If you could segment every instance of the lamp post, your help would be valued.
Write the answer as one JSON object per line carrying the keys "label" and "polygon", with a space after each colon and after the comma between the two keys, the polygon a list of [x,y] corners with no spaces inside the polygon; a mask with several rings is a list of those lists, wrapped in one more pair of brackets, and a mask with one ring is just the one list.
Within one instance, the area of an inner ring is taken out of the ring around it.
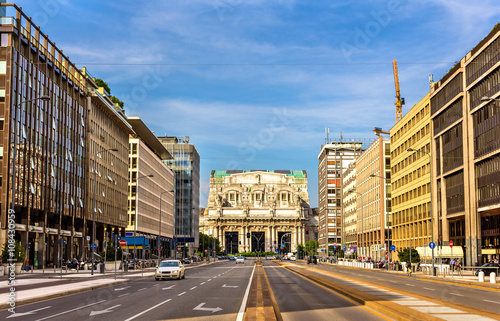
{"label": "lamp post", "polygon": [[[361,250],[363,250],[364,242],[364,235],[363,218],[363,195],[359,192],[353,190],[349,190],[348,193],[355,193],[359,195],[361,200],[361,237]],[[364,251],[362,251],[361,255],[363,258]]]}
{"label": "lamp post", "polygon": [[[134,252],[133,250],[134,256],[134,262],[133,267],[134,265],[134,271],[136,268],[136,234],[137,230],[138,214],[138,205],[139,207],[138,199],[139,183],[139,179],[147,177],[151,178],[155,176],[152,174],[147,174],[149,175],[145,175],[139,176],[136,180],[136,202],[135,206],[136,210],[134,224]],[[143,241],[143,246],[144,246],[144,242]],[[143,252],[144,250],[144,248],[143,247]]]}
{"label": "lamp post", "polygon": [[[16,114],[17,116],[17,108],[26,103],[35,101],[39,100],[46,101],[50,101],[50,97],[45,95],[36,98],[20,102],[12,108],[13,115],[14,129],[14,133],[12,141],[13,145],[12,156],[12,172],[11,195],[11,212],[15,214],[14,208],[15,206],[15,187],[16,169],[17,147],[16,140],[17,132],[16,127],[17,119]],[[44,261],[42,265],[44,268],[45,260],[45,245],[44,247],[44,252],[43,259]],[[44,242],[45,244],[45,239]],[[10,282],[10,277],[9,280]]]}
{"label": "lamp post", "polygon": [[[387,233],[387,241],[386,248],[387,258],[387,262],[386,267],[388,271],[389,268],[389,245],[390,241],[389,230],[389,223],[387,219],[387,213],[386,215]],[[374,174],[370,174],[370,177],[375,177],[383,179],[386,181],[388,180],[386,177],[380,176]]]}
{"label": "lamp post", "polygon": [[[433,221],[432,204],[432,161],[431,154],[423,150],[417,150],[412,148],[408,148],[407,151],[412,152],[426,153],[429,157],[429,166],[430,186],[429,184],[430,190],[430,205],[431,227],[431,240],[433,244],[434,242],[434,231],[433,233],[434,227]],[[434,255],[434,248],[435,247],[431,248],[432,256],[432,276],[436,276],[435,270]],[[411,262],[411,245],[410,247],[410,264]],[[482,100],[487,97],[484,97],[480,99]],[[410,237],[410,241],[411,243],[411,239]]]}
{"label": "lamp post", "polygon": [[158,267],[160,266],[161,258],[161,228],[162,210],[162,198],[163,194],[168,193],[175,193],[174,189],[169,191],[163,191],[160,195],[160,200],[159,219],[159,232],[157,245],[158,251]]}
{"label": "lamp post", "polygon": [[96,190],[97,186],[96,182],[97,178],[96,179],[97,169],[97,158],[98,160],[100,154],[102,154],[106,152],[114,151],[118,151],[118,149],[116,148],[112,148],[108,149],[104,149],[99,151],[95,154],[94,169],[94,181],[93,202],[93,212],[92,239],[91,247],[92,259],[92,264],[91,275],[95,274],[94,273],[95,261],[94,257],[95,239],[95,214],[97,209],[96,208]]}

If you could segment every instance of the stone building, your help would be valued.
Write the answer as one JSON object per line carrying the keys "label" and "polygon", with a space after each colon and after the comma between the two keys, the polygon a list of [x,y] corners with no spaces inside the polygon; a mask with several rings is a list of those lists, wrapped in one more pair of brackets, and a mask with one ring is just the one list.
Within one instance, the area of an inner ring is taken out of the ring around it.
{"label": "stone building", "polygon": [[226,253],[254,251],[271,251],[275,252],[281,248],[285,248],[289,251],[296,252],[298,243],[304,245],[307,238],[306,231],[311,213],[307,188],[307,176],[305,171],[277,170],[273,171],[257,170],[248,171],[238,170],[230,170],[226,171],[212,171],[211,176],[208,203],[202,219],[205,233],[217,237]]}

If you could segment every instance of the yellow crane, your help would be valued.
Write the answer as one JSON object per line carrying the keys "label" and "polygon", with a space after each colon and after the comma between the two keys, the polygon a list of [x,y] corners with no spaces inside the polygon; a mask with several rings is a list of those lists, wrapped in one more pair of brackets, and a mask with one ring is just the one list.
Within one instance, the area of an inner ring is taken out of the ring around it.
{"label": "yellow crane", "polygon": [[396,122],[398,122],[402,117],[402,106],[404,103],[404,98],[401,98],[400,94],[399,81],[398,77],[397,62],[395,58],[393,61],[394,78],[395,82],[396,94],[396,104],[395,102],[396,110]]}

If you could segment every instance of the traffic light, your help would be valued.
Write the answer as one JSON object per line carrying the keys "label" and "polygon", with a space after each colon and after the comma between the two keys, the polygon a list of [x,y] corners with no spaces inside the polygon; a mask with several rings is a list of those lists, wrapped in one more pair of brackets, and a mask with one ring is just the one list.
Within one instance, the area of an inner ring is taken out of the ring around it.
{"label": "traffic light", "polygon": [[305,231],[307,236],[308,233],[309,235],[309,230],[307,229]]}
{"label": "traffic light", "polygon": [[247,238],[250,238],[250,233],[247,233],[246,237],[247,235]]}

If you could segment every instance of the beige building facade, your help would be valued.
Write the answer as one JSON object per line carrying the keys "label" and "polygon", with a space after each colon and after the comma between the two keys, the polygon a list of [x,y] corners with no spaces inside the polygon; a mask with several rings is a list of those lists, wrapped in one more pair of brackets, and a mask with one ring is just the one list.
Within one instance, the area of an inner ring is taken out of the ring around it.
{"label": "beige building facade", "polygon": [[380,136],[356,159],[356,186],[355,193],[358,198],[356,204],[356,208],[358,237],[357,241],[359,245],[358,250],[358,256],[369,257],[373,259],[379,260],[387,254],[386,250],[390,236],[391,206],[390,165],[390,142]]}
{"label": "beige building facade", "polygon": [[430,115],[430,95],[426,94],[423,98],[408,111],[400,121],[393,126],[390,131],[391,147],[391,168],[393,227],[393,242],[397,250],[412,247],[412,248],[428,246],[431,241],[431,222],[430,159],[429,155],[423,152],[417,152],[407,151],[410,148],[430,153],[431,132]]}
{"label": "beige building facade", "polygon": [[206,234],[214,236],[219,240],[223,250],[227,253],[258,251],[269,251],[276,252],[283,249],[293,252],[297,251],[297,244],[304,245],[306,240],[306,230],[311,214],[307,185],[307,175],[305,171],[291,171],[287,170],[259,171],[227,170],[229,171],[212,171],[211,176],[208,204],[200,224]]}
{"label": "beige building facade", "polygon": [[349,253],[353,248],[358,246],[357,239],[357,235],[358,231],[357,227],[358,223],[358,218],[356,210],[357,206],[357,195],[354,193],[349,193],[350,190],[356,190],[356,163],[354,160],[346,169],[343,174],[343,215],[344,237],[344,246],[346,246],[346,249]]}

